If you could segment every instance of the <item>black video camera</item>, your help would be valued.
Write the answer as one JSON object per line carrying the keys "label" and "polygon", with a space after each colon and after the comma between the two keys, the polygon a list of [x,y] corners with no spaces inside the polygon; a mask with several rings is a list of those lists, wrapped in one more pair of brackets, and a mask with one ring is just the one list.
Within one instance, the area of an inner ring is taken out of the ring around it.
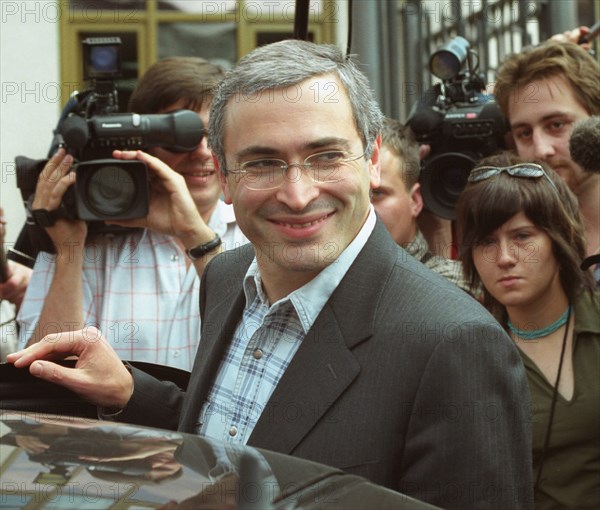
{"label": "black video camera", "polygon": [[[442,46],[430,58],[430,71],[443,81],[427,91],[423,98],[413,106],[407,124],[415,134],[419,144],[429,144],[432,150],[422,163],[420,181],[424,202],[427,209],[446,219],[455,219],[455,205],[460,194],[466,185],[469,173],[478,161],[505,148],[505,135],[508,131],[508,125],[499,108],[492,97],[482,92],[485,88],[485,79],[476,73],[477,66],[473,66],[472,57],[477,55],[470,49],[469,41],[458,36]],[[460,72],[466,60],[469,68]]]}
{"label": "black video camera", "polygon": [[[47,160],[34,160],[21,156],[16,158],[17,183],[26,206],[28,217],[28,225],[49,226],[58,218],[79,219],[89,222],[89,231],[119,230],[114,227],[106,227],[105,221],[141,218],[147,216],[150,193],[148,171],[145,163],[138,161],[125,161],[112,158],[113,149],[134,150],[158,146],[174,152],[189,152],[197,147],[205,133],[202,121],[194,111],[182,110],[167,114],[152,114],[146,115],[118,113],[118,99],[115,79],[121,75],[120,38],[88,38],[83,41],[84,79],[92,82],[92,87],[80,93],[74,93],[63,110],[55,131],[48,157],[52,156],[59,147],[64,147],[75,158],[72,170],[77,173],[76,183],[68,189],[57,211],[32,211],[32,204],[38,178]],[[45,241],[44,251],[53,251]]]}

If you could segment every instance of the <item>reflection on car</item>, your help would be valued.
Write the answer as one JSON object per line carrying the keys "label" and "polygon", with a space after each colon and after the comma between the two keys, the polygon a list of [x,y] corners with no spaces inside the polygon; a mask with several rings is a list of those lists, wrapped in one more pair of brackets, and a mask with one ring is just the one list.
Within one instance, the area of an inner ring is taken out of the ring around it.
{"label": "reflection on car", "polygon": [[1,478],[0,509],[119,509],[174,508],[227,510],[314,509],[374,509],[423,510],[436,508],[334,468],[289,456],[259,449],[217,442],[193,435],[80,417],[5,410],[0,412],[0,468]]}

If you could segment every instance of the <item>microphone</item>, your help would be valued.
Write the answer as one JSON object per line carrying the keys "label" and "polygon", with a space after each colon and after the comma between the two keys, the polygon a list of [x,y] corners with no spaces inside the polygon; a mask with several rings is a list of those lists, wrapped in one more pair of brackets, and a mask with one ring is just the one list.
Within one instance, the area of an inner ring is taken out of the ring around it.
{"label": "microphone", "polygon": [[442,124],[445,114],[436,108],[438,92],[434,86],[426,91],[420,99],[414,103],[409,114],[406,126],[410,128],[419,141],[431,133],[435,132]]}
{"label": "microphone", "polygon": [[583,44],[588,43],[591,41],[600,34],[600,21],[598,21],[590,28],[587,34],[580,36],[579,41],[578,39],[577,44]]}
{"label": "microphone", "polygon": [[570,154],[573,161],[579,165],[583,170],[593,173],[600,173],[600,116],[592,116],[584,120],[579,121],[575,124],[570,136],[569,145]]}

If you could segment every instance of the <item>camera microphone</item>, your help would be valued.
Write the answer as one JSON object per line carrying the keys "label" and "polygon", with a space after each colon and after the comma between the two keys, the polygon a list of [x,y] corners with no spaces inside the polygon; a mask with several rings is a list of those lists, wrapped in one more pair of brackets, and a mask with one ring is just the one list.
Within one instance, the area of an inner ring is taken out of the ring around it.
{"label": "camera microphone", "polygon": [[598,36],[600,33],[600,21],[598,21],[591,27],[590,28],[587,34],[580,36],[579,41],[578,39],[577,44],[583,44],[588,43]]}
{"label": "camera microphone", "polygon": [[587,172],[596,173],[600,173],[600,116],[592,116],[588,118],[580,121],[575,124],[570,136],[569,145],[570,155],[574,162]]}
{"label": "camera microphone", "polygon": [[437,93],[435,88],[429,88],[422,96],[412,107],[406,124],[415,134],[418,139],[438,130],[442,123],[444,118],[444,113],[434,108],[437,102]]}

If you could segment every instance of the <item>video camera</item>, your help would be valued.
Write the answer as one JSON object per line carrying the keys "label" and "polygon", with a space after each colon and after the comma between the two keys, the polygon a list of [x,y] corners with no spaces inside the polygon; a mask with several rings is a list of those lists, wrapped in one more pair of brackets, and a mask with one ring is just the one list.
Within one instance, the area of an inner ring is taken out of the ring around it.
{"label": "video camera", "polygon": [[[173,152],[191,152],[197,147],[205,133],[202,121],[195,112],[184,110],[166,114],[150,114],[146,115],[118,113],[118,98],[115,79],[121,76],[120,38],[88,38],[83,41],[84,80],[91,80],[91,88],[73,94],[63,110],[55,131],[48,157],[52,156],[59,147],[64,147],[75,158],[72,170],[77,173],[77,182],[66,191],[59,209],[54,211],[32,210],[32,204],[38,178],[47,160],[34,160],[21,156],[16,157],[17,183],[26,206],[28,217],[28,225],[49,226],[58,218],[79,219],[90,222],[88,230],[106,231],[105,221],[141,218],[147,216],[150,193],[148,171],[144,162],[119,160],[111,158],[113,149],[134,150],[158,146]],[[54,251],[45,246],[44,251]]]}
{"label": "video camera", "polygon": [[[427,91],[423,98],[413,106],[407,124],[415,134],[419,144],[429,144],[432,150],[422,164],[420,180],[424,202],[427,209],[446,219],[455,219],[455,202],[466,185],[469,173],[479,160],[505,148],[504,137],[508,130],[508,125],[492,97],[482,92],[485,88],[485,80],[475,72],[478,66],[473,64],[472,57],[477,54],[470,50],[470,43],[462,37],[458,36],[439,48],[430,58],[429,66],[432,73],[443,81]],[[468,64],[467,69],[460,72],[466,60]]]}

